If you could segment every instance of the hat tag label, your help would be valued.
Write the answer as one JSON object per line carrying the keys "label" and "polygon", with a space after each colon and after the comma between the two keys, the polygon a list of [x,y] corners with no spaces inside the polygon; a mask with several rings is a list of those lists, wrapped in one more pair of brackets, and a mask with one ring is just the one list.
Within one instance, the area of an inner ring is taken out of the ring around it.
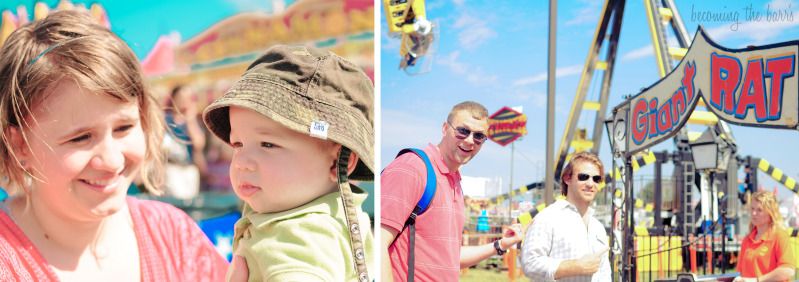
{"label": "hat tag label", "polygon": [[310,127],[310,134],[311,136],[327,140],[329,125],[327,122],[323,121],[312,121]]}

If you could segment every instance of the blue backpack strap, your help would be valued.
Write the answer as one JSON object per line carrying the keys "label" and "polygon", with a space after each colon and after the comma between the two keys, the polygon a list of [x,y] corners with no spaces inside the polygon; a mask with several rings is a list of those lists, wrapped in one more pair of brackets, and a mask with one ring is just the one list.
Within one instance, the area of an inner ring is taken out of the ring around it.
{"label": "blue backpack strap", "polygon": [[407,148],[400,151],[397,156],[398,157],[406,153],[413,153],[420,157],[424,163],[426,168],[426,178],[424,191],[420,199],[414,209],[411,215],[414,218],[422,214],[427,210],[435,195],[437,187],[435,170],[430,160],[424,151],[414,148]]}
{"label": "blue backpack strap", "polygon": [[[425,152],[419,149],[413,148],[408,148],[400,151],[397,156],[398,157],[406,153],[413,153],[420,157],[424,163],[426,168],[425,187],[422,196],[404,224],[403,229],[399,232],[402,233],[407,227],[409,230],[409,247],[407,279],[408,282],[414,282],[414,270],[415,230],[415,223],[416,217],[424,213],[429,207],[435,195],[437,184],[436,175],[433,166]],[[395,240],[399,237],[399,233],[394,239]]]}

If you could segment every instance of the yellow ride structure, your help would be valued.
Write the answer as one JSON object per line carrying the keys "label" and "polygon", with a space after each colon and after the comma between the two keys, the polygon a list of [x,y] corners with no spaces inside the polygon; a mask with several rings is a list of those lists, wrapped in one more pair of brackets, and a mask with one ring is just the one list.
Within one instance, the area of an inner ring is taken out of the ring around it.
{"label": "yellow ride structure", "polygon": [[407,68],[416,66],[419,59],[430,54],[431,50],[430,48],[434,40],[433,24],[427,18],[424,0],[383,0],[385,16],[388,23],[388,30],[390,35],[396,36],[401,38],[400,51],[401,60],[399,68],[403,70],[407,70]]}

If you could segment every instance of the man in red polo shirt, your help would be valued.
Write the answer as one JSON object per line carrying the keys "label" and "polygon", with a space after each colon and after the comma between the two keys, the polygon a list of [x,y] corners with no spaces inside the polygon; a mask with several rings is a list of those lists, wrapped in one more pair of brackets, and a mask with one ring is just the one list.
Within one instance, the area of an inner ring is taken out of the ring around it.
{"label": "man in red polo shirt", "polygon": [[[497,242],[480,246],[461,246],[464,221],[464,205],[459,168],[471,160],[479,151],[482,145],[487,139],[486,132],[488,128],[488,113],[485,107],[475,102],[467,101],[454,106],[447,119],[442,125],[442,138],[438,145],[431,144],[424,149],[436,172],[437,188],[436,193],[427,211],[416,218],[414,274],[416,281],[458,281],[460,269],[473,265],[495,254],[500,254],[523,239],[518,229],[506,233],[502,239]],[[400,232],[406,220],[421,197],[424,190],[426,170],[424,162],[414,154],[404,154],[395,160],[385,168],[381,175],[382,281],[406,281],[408,272],[409,231]]]}

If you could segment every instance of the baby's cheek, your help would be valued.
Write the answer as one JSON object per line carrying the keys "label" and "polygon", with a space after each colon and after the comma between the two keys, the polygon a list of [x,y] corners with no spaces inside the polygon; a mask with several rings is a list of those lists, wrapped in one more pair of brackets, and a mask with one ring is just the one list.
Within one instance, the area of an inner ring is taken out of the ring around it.
{"label": "baby's cheek", "polygon": [[229,171],[229,176],[231,183],[231,184],[233,187],[237,187],[239,182],[239,178],[238,174],[234,168],[232,164]]}

